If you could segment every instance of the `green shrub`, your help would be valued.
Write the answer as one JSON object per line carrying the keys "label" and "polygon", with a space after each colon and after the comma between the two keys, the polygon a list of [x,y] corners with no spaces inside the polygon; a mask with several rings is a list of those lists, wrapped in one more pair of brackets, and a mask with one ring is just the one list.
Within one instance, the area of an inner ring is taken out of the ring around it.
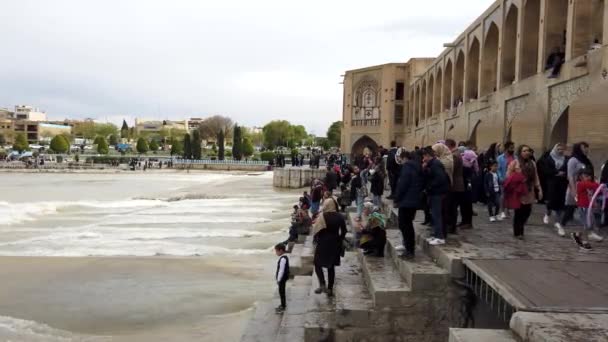
{"label": "green shrub", "polygon": [[275,153],[271,151],[265,151],[260,154],[260,157],[262,161],[270,161],[275,159]]}

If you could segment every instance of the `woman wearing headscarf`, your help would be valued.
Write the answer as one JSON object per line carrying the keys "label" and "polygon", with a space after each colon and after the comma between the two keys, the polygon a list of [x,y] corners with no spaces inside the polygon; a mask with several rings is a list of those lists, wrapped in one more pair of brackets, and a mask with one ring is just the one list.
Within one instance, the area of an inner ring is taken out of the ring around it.
{"label": "woman wearing headscarf", "polygon": [[542,159],[542,164],[539,160],[539,171],[543,176],[546,186],[546,194],[545,198],[546,206],[546,213],[543,219],[544,224],[549,224],[552,214],[555,214],[556,220],[555,227],[558,234],[562,237],[566,235],[564,230],[559,221],[561,214],[564,209],[566,192],[568,186],[567,171],[567,159],[565,155],[566,146],[562,143],[557,143],[546,157]]}
{"label": "woman wearing headscarf", "polygon": [[515,238],[523,240],[524,236],[524,227],[531,214],[532,209],[532,205],[536,200],[536,190],[540,199],[542,197],[542,193],[535,163],[532,159],[532,149],[526,145],[522,145],[517,149],[516,159],[509,164],[507,171],[507,178],[504,183],[505,199],[505,203],[510,208],[515,210],[513,221],[513,229]]}
{"label": "woman wearing headscarf", "polygon": [[435,154],[435,157],[440,161],[444,168],[447,174],[451,184],[453,184],[454,162],[452,153],[449,148],[445,144],[441,143],[436,144],[431,147]]}
{"label": "woman wearing headscarf", "polygon": [[572,220],[575,211],[577,207],[577,203],[575,197],[577,192],[576,188],[576,184],[578,180],[578,177],[582,170],[589,170],[593,180],[594,178],[594,173],[593,165],[587,156],[589,151],[589,145],[585,142],[580,142],[573,145],[572,154],[567,163],[567,176],[568,184],[565,197],[565,206],[564,213],[560,221],[560,224],[562,228],[566,226],[568,222]]}
{"label": "woman wearing headscarf", "polygon": [[376,207],[367,219],[366,226],[361,230],[360,247],[364,250],[364,254],[379,257],[384,257],[384,251],[386,243],[385,218],[379,211],[380,210]]}
{"label": "woman wearing headscarf", "polygon": [[[346,223],[342,215],[335,211],[321,212],[313,225],[313,239],[315,248],[313,262],[320,286],[314,292],[318,294],[325,292],[329,296],[333,296],[333,289],[335,278],[335,266],[340,266],[340,259],[342,252],[342,246],[344,238],[347,232],[346,227]],[[323,267],[328,269],[328,282],[326,283],[323,271]]]}
{"label": "woman wearing headscarf", "polygon": [[465,229],[472,229],[473,205],[474,198],[473,193],[474,184],[476,184],[479,172],[479,167],[477,161],[477,154],[471,150],[467,150],[462,154],[464,187],[464,191],[461,206],[461,211],[462,221],[458,228]]}

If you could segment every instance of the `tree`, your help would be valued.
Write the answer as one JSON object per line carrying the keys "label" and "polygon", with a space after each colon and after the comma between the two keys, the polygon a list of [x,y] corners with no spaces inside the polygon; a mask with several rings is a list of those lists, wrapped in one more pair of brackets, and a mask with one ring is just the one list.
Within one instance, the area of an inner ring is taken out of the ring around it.
{"label": "tree", "polygon": [[109,138],[109,144],[113,146],[115,146],[119,143],[118,138],[119,137],[115,134],[111,134]]}
{"label": "tree", "polygon": [[246,158],[253,156],[255,151],[252,143],[248,137],[246,137],[243,139],[242,146],[242,152],[243,156],[248,157]]}
{"label": "tree", "polygon": [[335,147],[340,147],[341,137],[342,121],[336,121],[331,124],[327,132],[327,139],[330,146]]}
{"label": "tree", "polygon": [[127,121],[123,119],[123,123],[121,129],[121,138],[128,139],[129,137],[129,132],[130,134],[129,128],[126,122]]}
{"label": "tree", "polygon": [[73,132],[76,137],[81,137],[85,139],[91,139],[95,138],[96,134],[95,129],[95,125],[94,121],[90,120],[86,120],[86,121],[75,124],[74,127]]}
{"label": "tree", "polygon": [[152,139],[149,145],[149,149],[154,153],[155,153],[159,150],[159,146],[156,140]]}
{"label": "tree", "polygon": [[225,159],[225,155],[224,146],[225,138],[224,131],[222,130],[220,130],[218,137],[217,143],[218,145],[218,160],[223,160]]}
{"label": "tree", "polygon": [[288,144],[288,142],[290,127],[291,126],[289,122],[284,120],[275,120],[267,124],[263,127],[264,143],[265,147],[269,149],[273,149],[279,146],[284,146]]}
{"label": "tree", "polygon": [[12,149],[21,153],[24,151],[29,150],[29,144],[26,137],[24,133],[18,133],[16,136]]}
{"label": "tree", "polygon": [[96,135],[101,136],[107,139],[110,135],[115,134],[119,131],[118,130],[117,128],[114,124],[108,123],[95,123],[94,126],[94,130]]}
{"label": "tree", "polygon": [[136,147],[138,153],[142,153],[144,154],[148,152],[149,148],[147,141],[142,137],[140,137],[137,142]]}
{"label": "tree", "polygon": [[174,137],[172,138],[171,139],[171,150],[170,152],[171,156],[176,155],[182,155],[184,151],[183,146],[180,140],[175,137]]}
{"label": "tree", "polygon": [[65,153],[67,152],[69,148],[69,144],[65,137],[61,135],[56,135],[51,141],[50,146],[51,150],[52,150],[56,153]]}
{"label": "tree", "polygon": [[301,146],[303,142],[308,136],[308,135],[304,126],[300,125],[290,125],[288,135],[288,144],[291,147]]}
{"label": "tree", "polygon": [[97,148],[97,152],[104,155],[109,153],[109,148],[108,143],[105,137],[101,136],[99,136],[96,140]]}
{"label": "tree", "polygon": [[200,133],[202,139],[209,140],[219,140],[220,131],[224,135],[224,139],[229,138],[231,134],[231,130],[233,123],[231,119],[227,117],[217,115],[207,118],[200,123],[198,129]]}
{"label": "tree", "polygon": [[200,136],[200,132],[198,130],[194,130],[192,134],[191,148],[192,154],[192,158],[195,159],[201,159],[202,155],[201,146],[202,141]]}
{"label": "tree", "polygon": [[192,148],[191,143],[190,134],[186,133],[184,136],[184,144],[183,149],[184,153],[183,158],[186,159],[192,159]]}
{"label": "tree", "polygon": [[235,124],[234,127],[233,132],[233,136],[232,155],[235,160],[241,160],[243,155],[243,151],[242,144],[243,146],[242,130],[239,126]]}
{"label": "tree", "polygon": [[329,150],[331,146],[327,138],[323,137],[318,137],[317,140],[317,146],[321,146],[325,151]]}

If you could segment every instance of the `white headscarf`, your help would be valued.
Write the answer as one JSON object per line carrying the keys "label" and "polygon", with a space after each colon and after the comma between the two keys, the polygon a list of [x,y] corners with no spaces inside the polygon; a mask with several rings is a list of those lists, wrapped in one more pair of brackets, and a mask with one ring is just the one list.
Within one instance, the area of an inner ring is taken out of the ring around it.
{"label": "white headscarf", "polygon": [[555,145],[550,153],[551,158],[554,160],[555,164],[557,170],[561,169],[565,162],[565,157],[563,154],[561,155],[557,152],[559,146],[563,145],[559,143]]}

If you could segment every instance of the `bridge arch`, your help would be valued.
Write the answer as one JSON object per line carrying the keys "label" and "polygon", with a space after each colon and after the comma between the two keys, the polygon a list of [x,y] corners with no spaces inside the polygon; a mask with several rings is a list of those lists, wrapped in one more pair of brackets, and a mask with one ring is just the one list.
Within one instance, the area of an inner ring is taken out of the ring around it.
{"label": "bridge arch", "polygon": [[373,139],[366,135],[364,135],[354,142],[351,149],[351,156],[355,157],[363,155],[367,150],[373,154],[378,151],[378,144]]}
{"label": "bridge arch", "polygon": [[501,69],[501,88],[511,85],[515,81],[517,34],[517,27],[519,12],[517,6],[511,4],[503,26],[503,35],[501,47],[502,56]]}
{"label": "bridge arch", "polygon": [[478,39],[474,38],[468,53],[466,67],[466,99],[469,100],[478,98],[479,80],[479,71],[480,45]]}
{"label": "bridge arch", "polygon": [[482,71],[480,95],[484,96],[497,90],[497,65],[499,34],[499,30],[496,24],[492,22],[489,28],[484,42],[482,58]]}
{"label": "bridge arch", "polygon": [[524,79],[533,76],[537,73],[538,67],[539,41],[540,11],[540,0],[527,0],[523,8],[523,20],[522,39],[520,64],[520,79]]}

